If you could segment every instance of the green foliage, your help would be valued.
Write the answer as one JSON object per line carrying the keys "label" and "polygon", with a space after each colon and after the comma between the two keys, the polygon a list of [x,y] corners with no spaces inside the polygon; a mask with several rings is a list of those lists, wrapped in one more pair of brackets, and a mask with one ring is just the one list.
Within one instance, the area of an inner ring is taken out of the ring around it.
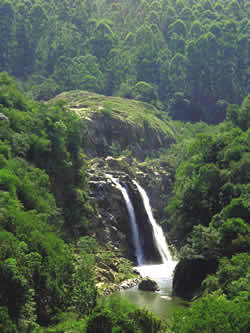
{"label": "green foliage", "polygon": [[85,253],[81,253],[81,257],[80,262],[76,265],[74,274],[73,275],[73,303],[75,308],[75,312],[81,316],[84,314],[89,314],[93,308],[96,304],[97,291],[95,284],[95,263],[93,255]]}
{"label": "green foliage", "polygon": [[[108,1],[67,1],[27,0],[11,1],[3,0],[0,5],[0,70],[14,75],[31,97],[47,100],[64,90],[81,89],[135,98],[164,107],[176,119],[217,123],[225,119],[227,104],[235,103],[228,108],[227,117],[232,123],[199,137],[190,146],[187,138],[171,149],[169,157],[161,156],[162,161],[173,168],[178,167],[173,197],[168,204],[170,239],[179,239],[183,255],[192,258],[221,258],[218,272],[206,282],[208,293],[219,288],[231,299],[237,299],[238,303],[220,298],[205,300],[189,311],[194,320],[178,317],[175,332],[223,330],[230,332],[244,331],[246,320],[244,316],[248,274],[243,267],[249,264],[244,253],[249,250],[249,124],[249,97],[245,98],[248,87],[248,15],[249,5],[247,0],[218,2],[210,1]],[[90,313],[89,330],[100,325],[108,331],[153,331],[155,327],[147,313],[123,309],[125,313],[117,313],[117,303],[105,305],[93,314],[91,310],[95,303],[94,275],[92,254],[98,250],[94,240],[89,238],[79,239],[78,248],[88,253],[74,267],[72,250],[57,235],[65,234],[68,241],[85,235],[91,230],[90,219],[93,213],[88,201],[87,162],[80,154],[82,140],[81,125],[77,116],[67,111],[62,104],[41,104],[28,100],[5,72],[0,77],[0,112],[3,116],[0,121],[0,306],[0,331],[7,332],[38,330],[36,322],[46,325],[73,304],[79,310],[78,315]],[[149,127],[172,137],[174,131],[155,116],[156,110],[143,103],[137,102],[136,108],[126,101],[116,115],[137,124],[146,131]],[[107,115],[118,107],[114,102],[103,110]],[[85,323],[78,323],[73,319],[75,330],[84,330]],[[70,322],[54,330],[69,331]],[[126,275],[131,268],[125,264],[119,270]],[[125,148],[114,145],[111,149],[118,154]],[[181,164],[182,153],[186,160]],[[134,320],[134,313],[140,320]],[[182,132],[189,130],[187,125]],[[121,325],[116,319],[121,318]]]}
{"label": "green foliage", "polygon": [[249,96],[245,98],[242,104],[241,108],[240,108],[236,105],[231,105],[228,107],[227,116],[228,120],[230,120],[232,121],[234,125],[238,126],[243,130],[247,130],[250,126],[250,120],[249,122],[250,116],[250,94]]}
{"label": "green foliage", "polygon": [[[133,275],[133,267],[129,261],[124,261],[126,262],[121,263],[119,267],[119,273],[121,273],[124,277],[124,279],[128,279],[129,277]],[[121,278],[122,280],[122,275]]]}
{"label": "green foliage", "polygon": [[[228,112],[230,121],[215,127],[207,128],[203,133],[196,135],[195,139],[186,141],[185,150],[185,160],[180,163],[177,169],[173,196],[169,201],[167,211],[169,215],[168,228],[170,237],[179,241],[181,259],[211,261],[219,264],[215,274],[207,276],[202,283],[200,290],[202,296],[200,300],[194,302],[189,309],[174,314],[170,326],[171,332],[247,332],[249,325],[249,252],[250,245],[249,230],[249,170],[249,131],[246,117],[240,125],[241,114],[247,110],[247,98],[240,108],[233,106],[229,107]],[[184,139],[187,135],[183,129]]]}
{"label": "green foliage", "polygon": [[186,35],[186,30],[185,23],[181,20],[180,19],[176,20],[173,24],[171,24],[168,28],[170,32],[171,33],[175,32],[176,33],[179,35],[182,35],[184,38]]}
{"label": "green foliage", "polygon": [[240,252],[249,250],[250,244],[250,237],[249,239],[250,226],[246,223],[240,218],[230,218],[232,219],[227,219],[223,225],[219,228],[219,232],[221,233],[222,237],[221,241],[224,251],[224,253],[229,255],[232,253]]}
{"label": "green foliage", "polygon": [[[187,160],[180,164],[176,172],[176,179],[174,188],[175,194],[169,201],[167,212],[172,215],[169,220],[170,232],[170,236],[174,239],[178,239],[182,246],[189,234],[194,229],[192,236],[189,240],[184,252],[191,254],[191,253],[204,256],[208,255],[207,250],[211,249],[211,256],[223,252],[229,255],[238,251],[244,251],[249,246],[247,238],[248,229],[245,223],[249,222],[249,205],[247,197],[249,178],[249,131],[243,132],[237,128],[232,128],[229,123],[214,129],[214,133],[210,133],[198,134],[195,140],[186,148],[187,152],[186,158]],[[215,241],[214,245],[208,246],[208,237]],[[231,218],[242,218],[242,222],[236,220],[226,221]],[[209,228],[193,228],[197,225],[202,225]],[[220,225],[216,225],[216,213],[218,221],[220,219]],[[213,218],[215,223],[209,225]],[[235,232],[233,232],[234,227],[230,228],[235,225]],[[216,241],[219,248],[215,246]],[[239,229],[237,234],[237,224]]]}
{"label": "green foliage", "polygon": [[0,75],[0,104],[4,107],[9,107],[16,108],[22,110],[26,110],[27,106],[25,99],[22,93],[16,89],[16,85],[13,79],[11,77],[10,78],[6,72],[2,72]]}
{"label": "green foliage", "polygon": [[3,307],[0,307],[0,328],[2,333],[15,333],[17,332],[15,324],[11,321],[9,317],[7,308]]}
{"label": "green foliage", "polygon": [[216,259],[220,255],[221,251],[221,236],[218,230],[209,226],[210,227],[205,227],[199,224],[200,225],[194,226],[191,236],[187,239],[186,245],[181,248],[180,255],[181,257],[189,259],[201,259],[212,258]]}
{"label": "green foliage", "polygon": [[[91,307],[95,306],[94,263],[87,256],[81,265],[73,266],[73,254],[70,246],[65,244],[62,239],[58,237],[69,224],[72,229],[74,221],[80,224],[79,229],[84,230],[88,221],[87,214],[91,214],[91,209],[88,203],[86,180],[86,160],[82,159],[80,154],[81,137],[79,119],[72,113],[66,112],[62,105],[49,106],[31,101],[25,98],[23,94],[17,90],[13,81],[4,72],[0,77],[0,108],[4,115],[8,117],[8,121],[0,125],[0,153],[1,157],[0,176],[0,239],[1,243],[0,258],[0,289],[1,323],[9,324],[9,331],[4,327],[0,331],[15,332],[15,326],[19,332],[39,331],[39,324],[46,325],[52,322],[59,312],[64,310],[75,301],[81,314],[89,312]],[[92,251],[96,250],[97,245],[90,238],[84,242],[92,246]],[[80,300],[80,294],[85,296]]]}
{"label": "green foliage", "polygon": [[218,333],[223,332],[228,333],[241,332],[243,333],[248,331],[249,319],[249,302],[244,301],[238,302],[232,302],[228,300],[223,296],[211,295],[213,296],[204,297],[194,303],[189,309],[178,312],[173,315],[171,328],[173,332],[180,333],[207,332],[213,332]]}
{"label": "green foliage", "polygon": [[[143,81],[153,87],[154,96],[159,96],[160,101],[175,119],[188,120],[193,122],[202,120],[211,123],[217,123],[225,119],[226,113],[226,104],[233,103],[239,105],[248,92],[248,35],[247,24],[248,0],[228,1],[224,4],[213,1],[192,1],[188,0],[170,1],[104,1],[92,0],[80,1],[76,0],[50,3],[46,0],[35,0],[30,3],[24,0],[13,2],[4,0],[0,7],[2,19],[0,26],[1,35],[0,40],[1,51],[0,62],[0,71],[4,70],[17,77],[32,97],[47,100],[60,92],[76,89],[83,89],[112,95],[118,92],[121,96],[132,97],[131,91],[124,88],[128,81],[130,88]],[[189,106],[183,111],[181,105],[173,105],[172,100],[177,92],[182,92],[185,100],[189,100]],[[166,64],[172,64],[171,72],[166,70]],[[137,98],[145,99],[144,94],[137,94]],[[175,63],[181,59],[177,54],[182,55],[181,65]],[[225,100],[224,107],[218,102]],[[148,100],[155,102],[155,97]]]}
{"label": "green foliage", "polygon": [[140,81],[135,85],[134,90],[135,98],[152,104],[155,104],[157,100],[158,99],[157,94],[153,86],[146,82]]}
{"label": "green foliage", "polygon": [[89,254],[96,254],[98,252],[98,248],[99,246],[96,239],[92,237],[86,236],[84,236],[79,239],[77,243],[77,246],[80,250],[85,252]]}
{"label": "green foliage", "polygon": [[60,333],[69,331],[72,333],[86,332],[86,319],[81,319],[80,321],[77,317],[75,313],[64,312],[66,313],[60,313],[58,320],[60,321],[58,324],[51,326],[45,330],[43,330],[47,333]]}
{"label": "green foliage", "polygon": [[[63,208],[63,213],[65,224],[72,224],[72,221],[79,221],[79,227],[82,231],[87,221],[85,216],[91,214],[91,209],[87,202],[86,194],[87,188],[85,180],[85,167],[86,161],[81,160],[80,153],[81,139],[80,122],[76,115],[66,112],[62,106],[58,105],[48,106],[36,104],[25,100],[22,94],[16,90],[12,81],[3,74],[1,89],[7,92],[0,95],[7,96],[8,105],[2,100],[3,106],[8,106],[4,113],[9,119],[11,130],[2,138],[10,140],[12,153],[13,157],[21,157],[33,162],[38,167],[43,169],[48,173],[52,186],[52,191],[56,198],[57,205]],[[74,205],[74,209],[69,209],[68,204],[69,202]],[[34,195],[32,200],[36,200]],[[25,111],[21,112],[25,107]]]}
{"label": "green foliage", "polygon": [[239,299],[245,295],[249,294],[249,278],[250,274],[249,265],[250,257],[248,253],[240,253],[235,255],[230,259],[224,257],[220,260],[218,268],[216,274],[212,276],[208,276],[203,282],[203,288],[205,289],[205,293],[213,292],[219,289],[230,299]]}
{"label": "green foliage", "polygon": [[88,320],[86,333],[97,333],[101,331],[106,333],[117,332],[121,332],[134,333],[138,332],[149,333],[160,332],[163,327],[161,321],[156,317],[147,311],[143,310],[137,309],[135,305],[130,303],[126,300],[115,296],[113,296],[106,299],[95,308],[92,314]]}

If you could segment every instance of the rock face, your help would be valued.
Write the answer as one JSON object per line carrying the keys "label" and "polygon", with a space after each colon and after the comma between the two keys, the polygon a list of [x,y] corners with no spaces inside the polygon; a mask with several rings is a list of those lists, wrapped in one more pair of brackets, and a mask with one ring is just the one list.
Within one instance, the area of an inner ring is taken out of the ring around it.
{"label": "rock face", "polygon": [[132,182],[128,182],[127,186],[129,193],[131,199],[135,210],[136,219],[140,235],[140,238],[142,242],[142,246],[145,258],[147,263],[161,263],[161,258],[156,246],[155,245],[153,237],[153,232],[152,227],[149,221],[143,202],[139,193],[137,189]]}
{"label": "rock face", "polygon": [[107,176],[109,174],[118,179],[121,185],[126,187],[135,210],[135,214],[143,249],[147,263],[160,263],[160,256],[155,246],[152,231],[152,227],[148,219],[140,194],[132,180],[135,179],[141,184],[148,193],[155,217],[159,222],[164,214],[164,208],[167,204],[167,200],[171,189],[171,178],[168,172],[163,168],[150,165],[150,167],[138,161],[130,156],[126,156],[115,158],[109,156],[105,158],[96,158],[92,160],[92,164],[88,171],[89,175],[89,196],[96,209],[96,215],[94,223],[95,234],[93,236],[97,238],[100,243],[109,244],[115,248],[118,248],[123,256],[130,259],[136,264],[135,251],[130,221],[126,205],[122,194]]}
{"label": "rock face", "polygon": [[161,146],[168,146],[173,140],[155,132],[152,128],[147,127],[144,131],[135,124],[131,125],[118,118],[112,118],[104,114],[95,114],[92,119],[86,120],[87,124],[87,129],[83,130],[85,138],[84,150],[87,154],[87,155],[92,157],[101,156],[106,157],[117,150],[121,151],[129,149],[138,160],[142,160],[155,149]]}
{"label": "rock face", "polygon": [[115,284],[109,283],[104,289],[102,283],[97,283],[97,287],[99,292],[102,296],[106,296],[110,295],[115,292],[131,288],[136,286],[140,282],[140,278],[134,278],[123,281],[121,284]]}
{"label": "rock face", "polygon": [[166,148],[175,141],[175,130],[172,123],[164,112],[158,110],[152,105],[138,101],[109,96],[109,97],[85,91],[73,91],[63,93],[57,96],[53,101],[64,100],[67,105],[67,109],[76,114],[82,119],[83,145],[83,151],[91,159],[89,173],[90,198],[96,209],[96,216],[93,222],[93,236],[97,238],[100,243],[107,244],[114,248],[118,248],[122,255],[136,263],[135,252],[128,213],[122,194],[107,177],[106,174],[111,174],[121,182],[127,188],[134,207],[144,252],[148,262],[160,262],[160,257],[153,240],[151,227],[139,194],[131,179],[136,179],[147,191],[156,218],[159,223],[167,203],[167,199],[172,187],[168,186],[171,182],[170,176],[166,169],[157,164],[143,162],[147,156],[157,155],[156,151],[161,148]]}
{"label": "rock face", "polygon": [[203,280],[205,279],[208,274],[213,274],[216,270],[219,263],[215,260],[206,261],[199,259],[193,260],[181,260],[177,265],[175,271],[173,282],[173,294],[182,298],[190,300],[194,297],[199,293],[199,289]]}
{"label": "rock face", "polygon": [[96,224],[97,224],[95,237],[103,244],[109,244],[115,248],[118,248],[123,256],[130,259],[136,264],[135,251],[130,220],[125,202],[121,193],[107,176],[109,174],[118,179],[122,185],[127,187],[130,198],[134,207],[138,227],[144,253],[148,262],[160,262],[160,256],[154,244],[151,225],[148,220],[148,217],[138,190],[127,173],[120,171],[111,170],[102,166],[101,173],[99,169],[99,175],[96,174],[95,170],[89,170],[90,179],[89,183],[90,187],[90,197],[95,205],[98,213],[96,220]]}
{"label": "rock face", "polygon": [[2,113],[0,113],[0,121],[8,121],[9,120],[7,116],[6,116]]}
{"label": "rock face", "polygon": [[96,282],[97,290],[100,295],[109,295],[116,291],[127,289],[136,286],[141,281],[141,276],[139,272],[134,269],[129,261],[125,258],[120,256],[120,254],[109,250],[98,252],[95,256],[96,266],[95,264]]}
{"label": "rock face", "polygon": [[111,174],[115,178],[119,179],[120,183],[126,186],[135,209],[136,218],[143,244],[143,248],[148,263],[153,262],[160,262],[159,254],[155,247],[153,239],[151,227],[139,193],[135,185],[133,184],[132,179],[137,179],[138,183],[143,185],[149,196],[156,219],[160,221],[161,216],[164,216],[163,208],[166,206],[169,193],[171,190],[171,178],[168,172],[164,168],[156,167],[151,163],[148,167],[145,163],[140,163],[135,159],[130,156],[125,156],[117,158],[108,156],[107,158],[98,158],[92,160],[92,164],[88,171],[89,177],[90,198],[97,211],[94,223],[95,234],[93,236],[97,238],[102,244],[109,244],[115,248],[119,249],[122,255],[131,260],[136,264],[135,251],[132,239],[131,226],[125,202],[120,191],[115,186],[107,176],[107,174]]}
{"label": "rock face", "polygon": [[140,283],[139,283],[138,287],[140,290],[149,291],[158,291],[159,289],[159,288],[156,282],[148,277],[145,278],[144,277]]}
{"label": "rock face", "polygon": [[50,102],[61,100],[66,102],[69,109],[83,119],[84,151],[89,157],[105,157],[116,154],[128,149],[137,160],[144,160],[147,155],[151,155],[152,152],[160,148],[165,148],[175,141],[175,131],[172,127],[169,120],[163,121],[164,113],[158,110],[152,105],[138,101],[103,95],[85,91],[73,91],[63,93],[57,96]]}

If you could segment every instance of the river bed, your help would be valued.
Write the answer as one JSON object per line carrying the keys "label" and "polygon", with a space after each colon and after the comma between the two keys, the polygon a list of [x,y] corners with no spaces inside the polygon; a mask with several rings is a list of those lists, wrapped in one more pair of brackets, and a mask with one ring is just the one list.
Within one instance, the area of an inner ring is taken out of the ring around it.
{"label": "river bed", "polygon": [[183,300],[177,297],[171,297],[172,289],[172,274],[177,262],[172,261],[166,264],[154,265],[145,265],[137,267],[136,268],[144,278],[145,277],[148,276],[155,281],[156,281],[160,289],[160,292],[155,292],[145,291],[139,290],[137,286],[126,290],[119,291],[118,294],[123,297],[136,304],[141,308],[145,308],[151,311],[162,318],[165,319],[168,314],[174,309],[183,307],[188,305]]}

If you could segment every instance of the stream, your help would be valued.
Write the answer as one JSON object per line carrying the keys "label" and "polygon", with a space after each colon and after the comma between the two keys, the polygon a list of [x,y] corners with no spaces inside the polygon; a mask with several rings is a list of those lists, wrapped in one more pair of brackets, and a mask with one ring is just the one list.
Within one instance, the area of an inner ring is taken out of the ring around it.
{"label": "stream", "polygon": [[161,258],[162,264],[146,264],[147,260],[144,255],[136,219],[133,205],[131,201],[126,187],[120,184],[119,180],[110,175],[107,175],[115,185],[121,192],[127,207],[130,222],[132,231],[133,241],[138,266],[136,268],[143,278],[147,276],[158,283],[160,291],[156,292],[145,291],[139,290],[137,286],[129,289],[117,292],[118,295],[127,299],[142,308],[145,308],[151,311],[163,319],[174,309],[185,306],[184,301],[179,298],[171,296],[172,292],[172,287],[173,273],[177,262],[173,259],[161,226],[156,221],[153,214],[149,198],[145,190],[134,180],[132,181],[140,194],[146,212],[148,217],[148,223],[150,223],[152,227],[152,236]]}
{"label": "stream", "polygon": [[165,319],[166,315],[170,314],[172,309],[180,308],[188,304],[178,297],[171,297],[172,287],[172,274],[175,266],[177,262],[172,261],[168,264],[152,265],[144,265],[136,268],[140,273],[144,277],[148,276],[155,281],[156,281],[160,289],[160,292],[155,292],[145,291],[139,290],[137,286],[129,289],[120,291],[116,294],[127,299],[142,308],[145,308],[151,311],[163,319]]}

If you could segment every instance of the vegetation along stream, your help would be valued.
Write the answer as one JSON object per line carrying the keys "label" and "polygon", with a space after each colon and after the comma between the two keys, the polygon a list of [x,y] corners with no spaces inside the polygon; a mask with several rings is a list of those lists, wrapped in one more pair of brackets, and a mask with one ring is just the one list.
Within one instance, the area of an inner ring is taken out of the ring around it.
{"label": "vegetation along stream", "polygon": [[161,258],[162,264],[147,264],[147,259],[144,254],[140,242],[140,238],[135,216],[134,209],[126,188],[120,184],[118,180],[109,175],[110,178],[121,192],[125,201],[131,224],[133,236],[133,242],[135,246],[138,266],[136,268],[143,278],[149,277],[158,284],[160,290],[156,292],[140,290],[137,286],[119,292],[119,295],[131,301],[141,307],[146,308],[158,315],[164,318],[169,311],[174,308],[185,305],[183,301],[177,297],[172,297],[172,285],[174,268],[178,262],[173,259],[161,227],[156,221],[154,217],[148,196],[145,190],[134,180],[133,181],[140,194],[145,210],[147,214],[148,220],[152,227],[153,239]]}
{"label": "vegetation along stream", "polygon": [[172,310],[188,305],[180,298],[172,296],[172,288],[173,270],[175,266],[176,262],[172,262],[169,264],[151,265],[147,265],[136,267],[136,268],[140,273],[143,277],[149,277],[156,281],[160,289],[161,290],[156,292],[150,291],[139,290],[137,286],[129,289],[120,291],[119,295],[131,301],[139,306],[139,307],[146,308],[161,317],[166,318],[167,314]]}
{"label": "vegetation along stream", "polygon": [[250,107],[249,64],[250,0],[0,0],[0,333],[249,333],[250,322]]}

